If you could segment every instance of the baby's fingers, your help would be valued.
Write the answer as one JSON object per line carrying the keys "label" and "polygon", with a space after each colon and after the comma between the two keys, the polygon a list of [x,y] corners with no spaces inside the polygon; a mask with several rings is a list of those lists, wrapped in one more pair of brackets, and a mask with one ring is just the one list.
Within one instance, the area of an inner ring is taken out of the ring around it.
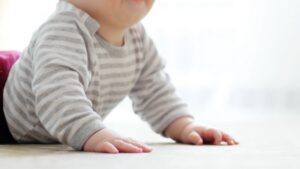
{"label": "baby's fingers", "polygon": [[203,144],[203,141],[201,137],[196,131],[192,131],[189,135],[188,138],[188,142],[196,145],[200,145]]}
{"label": "baby's fingers", "polygon": [[95,146],[95,147],[94,151],[97,152],[107,153],[111,153],[116,154],[114,153],[119,153],[119,151],[114,145],[107,141],[106,142],[102,142]]}
{"label": "baby's fingers", "polygon": [[205,130],[202,134],[202,136],[204,140],[205,144],[212,144],[217,145],[221,144],[222,140],[222,133],[219,131],[215,129],[211,128],[207,129],[205,129]]}
{"label": "baby's fingers", "polygon": [[143,151],[142,149],[138,147],[131,143],[126,142],[122,140],[118,139],[119,140],[113,140],[112,143],[120,152],[127,153],[142,153]]}
{"label": "baby's fingers", "polygon": [[134,140],[130,138],[125,139],[124,141],[134,145],[142,149],[144,153],[145,152],[151,152],[152,150],[153,149],[145,144],[141,143],[139,143],[139,142]]}
{"label": "baby's fingers", "polygon": [[222,133],[222,141],[226,142],[228,145],[232,145],[239,144],[238,142],[234,140],[231,136],[223,132]]}

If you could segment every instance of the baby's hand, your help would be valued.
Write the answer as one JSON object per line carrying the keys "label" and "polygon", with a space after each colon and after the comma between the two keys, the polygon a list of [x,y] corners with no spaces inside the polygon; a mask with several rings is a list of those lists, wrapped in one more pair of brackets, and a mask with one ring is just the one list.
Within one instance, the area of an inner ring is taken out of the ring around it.
{"label": "baby's hand", "polygon": [[223,142],[227,143],[229,145],[233,145],[240,144],[229,135],[224,132],[221,131],[213,128],[209,128],[195,124],[191,118],[187,117],[183,117],[176,120],[170,125],[167,128],[164,133],[166,136],[171,138],[178,142],[182,142],[182,143],[199,145],[204,144],[213,144],[218,145],[222,143]]}
{"label": "baby's hand", "polygon": [[90,137],[85,144],[83,148],[84,151],[92,152],[113,153],[117,153],[121,152],[126,153],[140,153],[151,152],[152,148],[142,143],[140,143],[136,141],[129,138],[124,138],[119,135],[111,130],[105,128],[99,131]]}
{"label": "baby's hand", "polygon": [[231,136],[224,132],[213,128],[208,128],[198,125],[193,124],[195,123],[191,123],[184,128],[180,135],[180,140],[178,141],[188,144],[193,144],[197,145],[206,144],[212,144],[219,145],[223,142],[227,143],[229,145],[234,145],[239,144],[236,140],[231,137]]}

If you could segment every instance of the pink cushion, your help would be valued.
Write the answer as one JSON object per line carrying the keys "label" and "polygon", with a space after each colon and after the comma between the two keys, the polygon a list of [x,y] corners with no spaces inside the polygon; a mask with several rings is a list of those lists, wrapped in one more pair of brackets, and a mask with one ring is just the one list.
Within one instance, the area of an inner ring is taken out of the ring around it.
{"label": "pink cushion", "polygon": [[3,89],[9,72],[12,66],[20,56],[20,53],[16,51],[0,51],[0,95],[1,93],[0,97],[1,101],[0,99],[1,110],[2,112],[2,107],[3,99],[2,101],[3,95]]}

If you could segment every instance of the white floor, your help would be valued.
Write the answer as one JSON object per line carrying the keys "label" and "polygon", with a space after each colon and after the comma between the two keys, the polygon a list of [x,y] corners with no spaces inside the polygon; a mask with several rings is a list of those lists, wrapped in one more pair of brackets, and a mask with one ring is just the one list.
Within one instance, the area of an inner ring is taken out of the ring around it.
{"label": "white floor", "polygon": [[199,169],[203,168],[208,169],[280,169],[300,169],[300,122],[300,115],[291,115],[287,116],[279,115],[270,115],[259,118],[246,118],[235,123],[219,124],[220,127],[230,131],[242,143],[237,146],[193,146],[176,144],[167,139],[164,139],[154,134],[144,126],[138,127],[132,124],[130,125],[110,124],[113,128],[145,142],[149,143],[154,149],[153,153],[145,154],[119,154],[117,155],[77,152],[66,146],[60,145],[22,145],[12,146],[0,145],[0,169],[7,169],[64,169],[68,168],[77,169],[86,169],[93,168],[116,169],[133,168],[142,169]]}

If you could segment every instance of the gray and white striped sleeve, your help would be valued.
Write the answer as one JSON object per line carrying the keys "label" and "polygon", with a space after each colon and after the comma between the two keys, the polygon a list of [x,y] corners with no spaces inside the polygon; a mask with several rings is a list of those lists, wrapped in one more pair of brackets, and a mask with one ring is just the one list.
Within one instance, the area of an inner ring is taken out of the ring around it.
{"label": "gray and white striped sleeve", "polygon": [[69,145],[77,150],[81,150],[84,143],[94,133],[104,128],[101,117],[97,113],[93,111],[91,102],[86,96],[85,91],[89,82],[88,60],[83,35],[84,34],[80,33],[72,16],[62,14],[53,19],[47,24],[43,26],[38,35],[39,37],[35,45],[33,64],[34,73],[33,78],[33,91],[35,95],[36,113],[41,122],[48,132],[62,143]]}
{"label": "gray and white striped sleeve", "polygon": [[188,112],[186,105],[175,93],[175,88],[171,83],[167,73],[163,70],[165,66],[151,38],[147,36],[147,35],[142,25],[138,28],[140,28],[140,32],[143,45],[144,52],[144,63],[141,74],[134,87],[131,92],[130,97],[133,102],[133,108],[136,113],[144,120],[148,122],[154,131],[162,135],[166,127],[179,117],[188,116],[192,117]]}

